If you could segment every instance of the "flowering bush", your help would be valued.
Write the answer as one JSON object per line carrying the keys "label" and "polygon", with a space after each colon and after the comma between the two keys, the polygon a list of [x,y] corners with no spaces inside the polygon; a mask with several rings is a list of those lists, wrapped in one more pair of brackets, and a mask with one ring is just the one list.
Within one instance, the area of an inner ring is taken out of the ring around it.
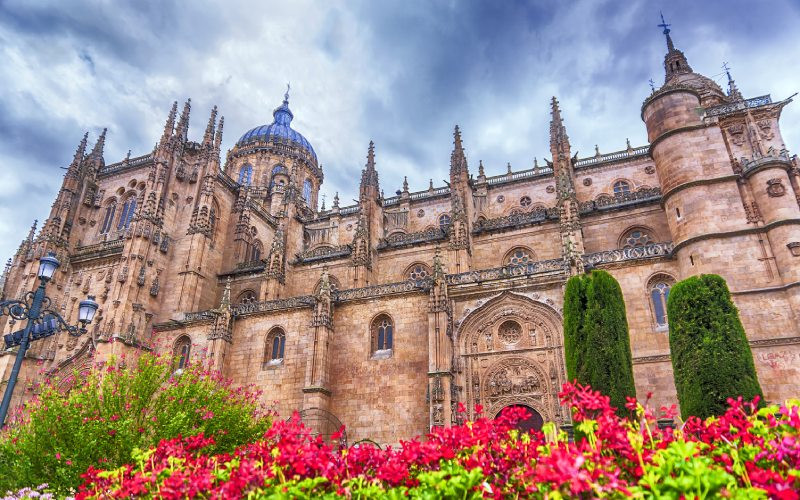
{"label": "flowering bush", "polygon": [[212,454],[215,438],[202,435],[161,441],[154,449],[134,452],[134,463],[106,470],[90,467],[77,499],[156,496],[162,498],[283,498],[340,497],[489,498],[522,497],[556,498],[575,497],[703,498],[716,497],[797,499],[800,481],[800,407],[797,402],[757,410],[755,404],[731,400],[726,414],[703,421],[692,417],[679,430],[657,428],[652,411],[629,398],[630,418],[619,418],[606,397],[586,387],[565,385],[561,401],[573,408],[574,421],[585,438],[573,443],[550,423],[543,431],[521,434],[512,427],[527,411],[515,407],[494,420],[482,418],[458,427],[436,429],[424,440],[402,442],[400,448],[383,450],[373,446],[334,447],[302,426],[298,417],[275,423],[259,441],[240,447],[230,454]]}
{"label": "flowering bush", "polygon": [[86,380],[67,393],[60,392],[54,383],[45,383],[39,396],[18,413],[0,436],[0,492],[43,483],[49,483],[49,491],[61,494],[76,490],[81,481],[81,474],[91,466],[114,468],[128,462],[136,448],[146,449],[157,444],[160,440],[201,433],[214,439],[207,449],[209,453],[231,452],[238,446],[260,438],[269,426],[269,417],[257,402],[258,394],[243,388],[235,388],[218,374],[205,369],[199,364],[190,365],[179,374],[172,373],[172,358],[143,353],[129,367],[123,359],[97,365],[85,374]]}

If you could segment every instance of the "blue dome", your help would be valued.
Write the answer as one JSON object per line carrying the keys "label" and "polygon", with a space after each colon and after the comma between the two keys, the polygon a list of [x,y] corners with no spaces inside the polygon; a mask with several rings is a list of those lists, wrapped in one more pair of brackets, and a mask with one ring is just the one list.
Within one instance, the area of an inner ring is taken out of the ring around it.
{"label": "blue dome", "polygon": [[287,93],[281,106],[275,109],[273,113],[274,120],[271,124],[258,126],[245,133],[237,142],[237,146],[256,141],[268,141],[275,138],[287,140],[308,151],[315,161],[317,160],[313,147],[303,135],[291,128],[290,124],[294,116],[288,106],[288,93]]}

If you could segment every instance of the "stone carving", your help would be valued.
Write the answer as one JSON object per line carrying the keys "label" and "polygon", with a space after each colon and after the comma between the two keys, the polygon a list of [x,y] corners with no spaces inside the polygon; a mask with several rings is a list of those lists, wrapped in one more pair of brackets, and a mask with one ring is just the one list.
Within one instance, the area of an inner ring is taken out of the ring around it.
{"label": "stone carving", "polygon": [[593,253],[584,256],[585,263],[593,265],[634,260],[665,257],[670,257],[673,247],[673,243],[654,243],[647,245]]}
{"label": "stone carving", "polygon": [[764,140],[772,140],[774,137],[774,133],[771,129],[771,125],[772,123],[770,119],[757,120],[757,124],[760,137]]}
{"label": "stone carving", "polygon": [[651,175],[655,173],[655,168],[653,165],[649,165],[645,167],[645,173],[649,175]]}
{"label": "stone carving", "polygon": [[487,372],[485,389],[487,400],[493,403],[502,398],[525,395],[542,394],[547,389],[533,363],[525,358],[513,357],[500,362]]}
{"label": "stone carving", "polygon": [[549,186],[547,186],[546,191],[548,193],[554,193],[555,191],[555,187],[551,185]]}
{"label": "stone carving", "polygon": [[552,272],[563,273],[565,269],[563,259],[559,259],[531,262],[524,266],[509,266],[447,275],[447,284],[454,285],[472,283],[480,283],[486,281],[508,278],[514,276],[527,276]]}
{"label": "stone carving", "polygon": [[745,134],[744,136],[745,129],[745,125],[742,123],[737,123],[728,127],[727,130],[731,141],[734,145],[738,146],[742,146],[745,141]]}
{"label": "stone carving", "polygon": [[787,246],[794,257],[800,256],[800,242],[791,242],[787,244]]}
{"label": "stone carving", "polygon": [[441,240],[447,238],[447,234],[441,227],[432,227],[420,232],[410,233],[396,233],[380,240],[377,249],[393,248],[399,248]]}
{"label": "stone carving", "polygon": [[419,209],[417,212],[417,217],[420,218],[424,217],[425,213],[426,212],[422,209]]}
{"label": "stone carving", "polygon": [[350,245],[341,245],[339,246],[322,246],[301,253],[296,255],[297,263],[309,263],[349,256],[352,252]]}
{"label": "stone carving", "polygon": [[476,235],[489,232],[517,229],[518,228],[535,224],[545,221],[549,217],[546,209],[540,207],[528,212],[523,212],[513,213],[507,216],[489,219],[478,219],[473,226],[472,234]]}
{"label": "stone carving", "polygon": [[505,199],[504,195],[498,195],[496,199],[496,200],[498,203],[502,203],[506,200]]}
{"label": "stone carving", "polygon": [[516,321],[508,320],[501,324],[498,330],[498,338],[506,344],[511,345],[518,343],[522,337],[522,328]]}
{"label": "stone carving", "polygon": [[767,192],[770,197],[780,197],[785,195],[786,191],[785,187],[782,183],[782,180],[778,178],[774,178],[767,181]]}
{"label": "stone carving", "polygon": [[734,103],[725,104],[709,108],[705,112],[706,117],[722,116],[734,113],[745,109],[754,108],[770,104],[772,103],[771,96],[769,95],[765,95],[746,100],[738,101]]}

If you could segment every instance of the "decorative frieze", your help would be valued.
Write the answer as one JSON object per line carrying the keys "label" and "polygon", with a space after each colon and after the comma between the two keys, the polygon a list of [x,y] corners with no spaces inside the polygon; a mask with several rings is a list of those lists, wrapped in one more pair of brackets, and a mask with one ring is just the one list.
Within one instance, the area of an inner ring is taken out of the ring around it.
{"label": "decorative frieze", "polygon": [[768,94],[762,96],[727,104],[712,107],[707,109],[705,115],[707,117],[723,116],[747,109],[756,108],[762,106],[767,105],[772,103],[771,96]]}
{"label": "decorative frieze", "polygon": [[305,264],[340,258],[349,256],[352,251],[351,245],[341,245],[339,246],[322,246],[297,254],[295,264]]}
{"label": "decorative frieze", "polygon": [[654,243],[647,245],[586,254],[584,257],[584,262],[589,265],[595,266],[603,264],[655,258],[670,257],[673,249],[673,244],[670,242]]}
{"label": "decorative frieze", "polygon": [[410,233],[396,233],[380,240],[377,249],[399,248],[443,240],[447,238],[446,232],[439,227],[432,227],[420,232]]}
{"label": "decorative frieze", "polygon": [[514,277],[525,276],[530,276],[548,273],[563,273],[566,269],[563,259],[553,259],[543,261],[531,262],[524,266],[508,266],[447,275],[447,281],[448,285],[455,285],[477,283]]}
{"label": "decorative frieze", "polygon": [[505,230],[512,230],[540,223],[549,218],[557,219],[557,214],[552,218],[545,208],[537,208],[529,212],[515,213],[507,216],[489,219],[480,219],[473,224],[472,234],[476,235],[484,233],[504,231]]}

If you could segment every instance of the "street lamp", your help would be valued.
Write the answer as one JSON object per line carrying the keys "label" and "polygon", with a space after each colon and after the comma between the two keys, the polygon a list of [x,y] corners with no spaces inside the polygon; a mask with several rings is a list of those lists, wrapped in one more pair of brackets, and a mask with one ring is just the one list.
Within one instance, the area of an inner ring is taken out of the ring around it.
{"label": "street lamp", "polygon": [[40,283],[35,291],[26,293],[23,300],[10,300],[0,302],[0,316],[7,315],[16,320],[27,320],[24,329],[13,332],[4,336],[5,348],[19,347],[0,407],[0,427],[4,426],[6,417],[22,363],[31,341],[49,337],[61,331],[67,331],[69,335],[78,336],[86,333],[86,325],[91,322],[98,307],[93,296],[88,296],[86,300],[80,301],[78,319],[80,326],[68,325],[64,319],[56,312],[50,308],[51,299],[45,295],[45,287],[60,264],[54,253],[50,252],[40,259],[38,274]]}

